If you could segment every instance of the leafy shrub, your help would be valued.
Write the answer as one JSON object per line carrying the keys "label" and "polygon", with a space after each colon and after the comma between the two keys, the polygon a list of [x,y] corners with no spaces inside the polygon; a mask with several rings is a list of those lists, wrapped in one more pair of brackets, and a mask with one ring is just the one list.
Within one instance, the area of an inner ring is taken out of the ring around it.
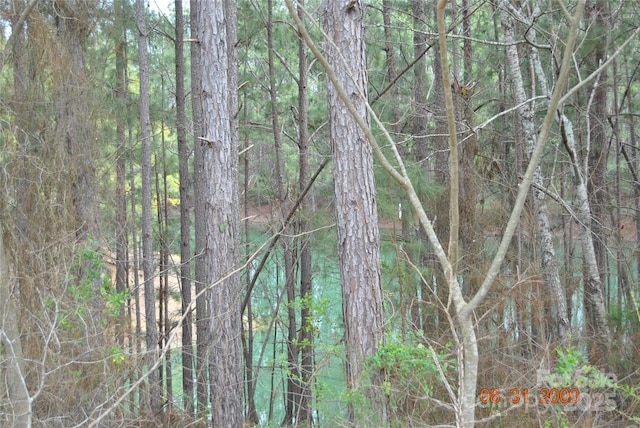
{"label": "leafy shrub", "polygon": [[444,392],[441,372],[448,378],[455,374],[455,356],[446,349],[438,354],[431,348],[411,337],[404,341],[394,339],[380,347],[376,355],[369,360],[369,367],[384,374],[383,390],[389,401],[390,415],[393,422],[400,425],[411,420],[420,420],[425,421],[427,416],[432,413],[434,409],[430,404],[428,398],[434,396],[443,396]]}

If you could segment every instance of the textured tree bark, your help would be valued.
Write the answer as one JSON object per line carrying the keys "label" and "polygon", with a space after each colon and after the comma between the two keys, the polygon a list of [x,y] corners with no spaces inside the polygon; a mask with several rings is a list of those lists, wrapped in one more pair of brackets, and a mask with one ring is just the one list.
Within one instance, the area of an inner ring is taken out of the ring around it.
{"label": "textured tree bark", "polygon": [[12,286],[9,276],[9,271],[5,252],[2,226],[0,226],[0,356],[3,363],[0,371],[2,375],[3,395],[9,402],[12,413],[9,417],[9,421],[15,428],[26,428],[31,427],[32,417],[31,399],[27,388],[25,367],[19,328],[15,299],[12,295]]}
{"label": "textured tree bark", "polygon": [[[205,287],[205,277],[206,265],[203,257],[206,244],[206,223],[205,200],[200,196],[206,193],[205,175],[197,172],[203,170],[204,148],[201,138],[203,137],[203,125],[201,76],[202,72],[201,63],[201,46],[198,40],[190,44],[191,73],[192,116],[194,140],[194,218],[195,240],[195,292],[197,296],[196,301],[196,324],[197,348],[196,353],[197,411],[199,415],[206,415],[208,400],[207,384],[207,356],[208,324],[209,312]],[[198,0],[190,0],[190,26],[192,35],[198,35]]]}
{"label": "textured tree bark", "polygon": [[[364,133],[340,99],[335,87],[329,81],[328,88],[329,118],[332,147],[336,218],[343,302],[345,333],[347,381],[349,389],[357,390],[366,385],[368,380],[364,378],[364,366],[366,359],[376,354],[384,333],[378,221],[373,170],[373,155]],[[367,94],[367,75],[364,33],[364,2],[360,0],[324,1],[324,28],[329,38],[326,44],[327,61],[334,70],[339,81],[347,93],[361,118],[369,122],[365,99],[361,99],[360,92]],[[370,380],[372,386],[364,388],[364,394],[372,403],[372,415],[354,414],[360,409],[350,408],[350,418],[353,424],[385,424],[387,419],[386,399],[379,389],[382,379],[380,375],[374,373]]]}
{"label": "textured tree bark", "polygon": [[[609,214],[609,195],[606,178],[610,144],[607,139],[608,115],[608,94],[611,90],[607,77],[607,71],[603,70],[587,93],[589,99],[588,116],[588,145],[586,149],[588,154],[587,165],[588,163],[587,188],[592,220],[591,231],[594,254],[599,276],[599,280],[604,303],[606,297],[604,292],[607,245],[607,234],[604,225]],[[592,2],[588,10],[587,17],[591,23],[588,42],[592,47],[592,51],[585,54],[587,68],[589,72],[596,70],[607,57],[608,33],[607,2],[600,0]],[[598,293],[590,287],[597,284],[590,280],[585,282],[590,285],[585,294],[585,307],[587,311],[587,329],[596,334],[602,334],[598,325],[602,322],[597,319],[598,313],[601,309],[593,307],[593,303],[588,297],[588,293]],[[606,346],[606,342],[600,344],[601,352]],[[604,354],[600,353],[598,359],[603,358]]]}
{"label": "textured tree bark", "polygon": [[431,163],[428,158],[429,154],[427,133],[429,120],[429,113],[427,109],[427,95],[425,78],[426,74],[426,55],[421,55],[424,51],[426,43],[426,24],[425,1],[420,0],[412,2],[413,26],[413,52],[415,60],[413,83],[413,106],[414,111],[413,122],[413,135],[415,147],[414,151],[417,162],[421,163],[426,173],[431,169]]}
{"label": "textured tree bark", "polygon": [[[141,215],[142,227],[142,234],[141,238],[143,261],[145,319],[145,334],[147,358],[149,367],[154,365],[158,357],[158,335],[156,317],[156,309],[154,279],[153,241],[152,216],[151,145],[151,129],[149,109],[149,70],[147,33],[145,17],[145,0],[136,0],[136,23],[138,31],[138,43],[140,100],[139,110],[141,133],[141,171],[142,211]],[[150,407],[151,417],[155,418],[161,414],[161,389],[158,370],[152,370],[149,376],[149,395],[146,399]]]}
{"label": "textured tree bark", "polygon": [[240,284],[237,270],[239,259],[239,206],[237,188],[238,179],[237,120],[236,114],[237,104],[236,9],[236,2],[200,1],[198,5],[198,39],[201,51],[201,96],[203,119],[203,136],[197,144],[201,144],[202,166],[194,172],[202,177],[205,186],[204,193],[196,196],[203,199],[205,218],[205,244],[202,255],[204,267],[204,285],[211,288],[207,295],[210,318],[208,322],[209,372],[209,383],[212,419],[215,426],[241,427],[243,422],[243,399],[240,293]]}
{"label": "textured tree bark", "polygon": [[[588,311],[588,328],[592,329],[593,333],[598,339],[599,345],[609,350],[611,341],[610,331],[606,319],[606,311],[603,287],[598,266],[597,256],[593,240],[592,215],[588,197],[587,182],[588,171],[580,167],[581,161],[579,157],[571,123],[566,116],[562,115],[562,137],[569,155],[574,174],[576,196],[578,205],[577,214],[577,219],[580,226],[580,233],[585,271],[585,276],[584,280],[586,307]],[[598,352],[596,358],[601,359],[603,355]]]}
{"label": "textured tree bark", "polygon": [[[541,264],[556,312],[557,334],[562,342],[566,339],[570,331],[570,327],[565,289],[561,282],[556,258],[552,232],[550,226],[548,209],[545,200],[546,196],[542,190],[544,183],[541,167],[537,166],[534,175],[533,184],[538,186],[533,191],[534,206],[540,237],[540,245],[542,253]],[[518,117],[520,121],[527,152],[529,159],[535,146],[535,128],[533,108],[532,103],[526,103],[526,95],[522,78],[518,50],[514,41],[512,17],[501,7],[502,24],[505,33],[506,55],[509,66],[514,95],[516,104],[521,106],[518,110]]]}
{"label": "textured tree bark", "polygon": [[[314,353],[313,349],[314,333],[310,306],[313,298],[311,238],[308,236],[300,240],[300,296],[305,303],[300,308],[301,337],[300,394],[297,415],[297,422],[302,426],[313,426],[312,407],[313,394],[312,390]],[[299,62],[298,87],[299,173],[299,192],[303,193],[309,182],[309,150],[308,119],[308,93],[307,89],[308,77],[307,47],[301,35],[298,39],[298,58]],[[307,213],[312,209],[308,200],[304,198],[301,203],[300,208],[303,214],[300,218],[297,227],[298,234],[302,236],[310,230],[310,224]],[[298,16],[304,21],[304,0],[298,0]]]}
{"label": "textured tree bark", "polygon": [[85,240],[90,229],[96,230],[93,226],[95,212],[89,212],[93,206],[94,193],[87,190],[91,190],[90,174],[93,167],[92,154],[89,149],[90,133],[88,122],[87,90],[84,69],[84,56],[82,44],[85,41],[83,23],[86,16],[82,16],[82,11],[69,7],[63,2],[59,1],[56,6],[61,9],[55,20],[57,34],[60,44],[61,59],[69,68],[68,72],[61,76],[54,95],[56,104],[56,137],[64,146],[69,162],[75,219],[72,227],[76,227],[76,235],[79,240]]}
{"label": "textured tree bark", "polygon": [[[573,171],[576,195],[578,201],[577,220],[580,225],[580,234],[585,270],[585,306],[592,330],[603,346],[608,347],[610,338],[609,330],[606,320],[606,307],[605,309],[603,287],[599,272],[596,251],[593,243],[592,216],[587,187],[588,163],[581,160],[578,153],[578,148],[573,133],[572,123],[564,114],[560,114],[560,125],[562,133],[562,140],[569,156],[571,167]],[[536,75],[540,81],[544,92],[549,93],[549,85],[536,49],[532,49],[531,54],[531,59]],[[584,0],[579,5],[584,8]]]}
{"label": "textured tree bark", "polygon": [[[126,186],[126,139],[125,135],[126,123],[124,114],[119,114],[116,118],[117,157],[116,164],[116,229],[116,289],[118,293],[122,293],[127,289],[128,281],[128,240]],[[115,48],[116,62],[116,75],[117,83],[116,94],[119,106],[125,111],[127,96],[127,85],[125,77],[125,70],[127,63],[125,53],[125,42],[122,14],[122,3],[117,0],[113,4],[116,27],[120,29],[120,34],[117,39]],[[123,347],[127,321],[123,303],[120,309],[120,319],[116,331],[116,339],[119,347]]]}
{"label": "textured tree bark", "polygon": [[184,402],[184,409],[187,414],[193,414],[194,409],[193,368],[192,316],[189,308],[192,299],[191,290],[191,256],[190,209],[191,202],[190,193],[192,177],[189,171],[189,165],[190,149],[187,143],[185,95],[184,84],[184,22],[182,0],[175,0],[175,20],[176,94],[176,123],[179,158],[180,191],[180,229],[181,255],[180,277],[182,313],[185,318],[182,324],[182,386],[185,397]]}

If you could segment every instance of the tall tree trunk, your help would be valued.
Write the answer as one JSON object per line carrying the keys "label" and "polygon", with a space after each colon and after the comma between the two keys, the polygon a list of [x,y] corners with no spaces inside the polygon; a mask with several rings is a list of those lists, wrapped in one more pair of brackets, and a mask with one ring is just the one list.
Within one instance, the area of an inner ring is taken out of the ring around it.
{"label": "tall tree trunk", "polygon": [[[254,373],[253,361],[254,357],[254,343],[253,310],[250,295],[252,269],[246,269],[244,273],[245,279],[245,291],[247,294],[245,298],[246,306],[246,315],[244,315],[245,311],[243,311],[242,335],[244,356],[246,391],[246,423],[256,425],[260,422],[255,402],[256,380]],[[243,146],[244,168],[243,205],[245,218],[249,218],[249,197],[250,167],[249,134],[245,133],[243,138],[244,142]],[[245,261],[249,259],[251,250],[250,239],[250,226],[248,221],[244,221],[244,229]],[[243,101],[243,121],[246,122],[247,118],[247,103]]]}
{"label": "tall tree trunk", "polygon": [[175,0],[175,20],[176,94],[176,121],[179,162],[180,188],[180,232],[181,252],[180,279],[182,312],[184,319],[182,326],[182,385],[184,397],[184,411],[191,416],[194,412],[193,366],[192,313],[190,308],[192,296],[191,291],[191,243],[190,222],[191,200],[190,193],[192,178],[189,172],[189,164],[190,150],[187,144],[186,119],[184,80],[184,21],[182,0]]}
{"label": "tall tree trunk", "polygon": [[238,272],[239,252],[239,208],[237,188],[238,179],[237,82],[236,27],[236,2],[201,1],[198,5],[198,39],[201,50],[201,95],[203,118],[203,136],[199,142],[202,149],[202,169],[196,170],[196,175],[202,175],[206,186],[205,192],[195,196],[204,200],[206,245],[202,255],[205,266],[204,284],[212,289],[207,294],[210,314],[208,339],[211,413],[214,425],[240,427],[243,420],[242,398],[243,394],[240,302],[241,292]]}
{"label": "tall tree trunk", "polygon": [[[135,351],[137,355],[142,355],[142,314],[140,298],[140,280],[139,276],[140,268],[140,250],[137,227],[131,227],[132,254],[133,288],[133,293],[135,320],[135,333],[133,336],[135,343]],[[137,225],[137,211],[136,206],[137,202],[136,197],[137,191],[136,181],[137,169],[134,165],[134,151],[133,128],[130,124],[128,127],[128,163],[130,180],[129,181],[130,192],[131,220],[131,225]],[[141,399],[146,400],[147,395],[147,385],[143,383],[140,387],[139,391]],[[140,373],[140,369],[134,368],[132,375],[137,378]],[[127,116],[130,116],[129,101],[127,104]],[[128,81],[126,77],[127,73],[125,68],[125,79]],[[149,404],[142,403],[143,407]]]}
{"label": "tall tree trunk", "polygon": [[[126,158],[125,154],[126,140],[125,132],[126,128],[125,108],[127,101],[127,83],[125,79],[125,70],[126,64],[123,13],[123,7],[120,1],[116,0],[114,6],[115,25],[118,29],[118,37],[115,48],[116,60],[116,75],[117,83],[116,94],[119,107],[116,119],[117,156],[116,163],[116,228],[116,291],[121,294],[126,291],[128,284],[128,242],[126,184]],[[123,303],[120,309],[120,322],[116,332],[118,345],[123,348],[124,342],[126,317]]]}
{"label": "tall tree trunk", "polygon": [[57,33],[61,43],[62,60],[70,69],[60,79],[56,95],[56,126],[57,136],[64,146],[70,161],[73,203],[75,212],[74,225],[78,241],[84,241],[96,232],[95,192],[94,185],[95,167],[93,163],[93,143],[89,126],[89,115],[87,99],[87,83],[85,75],[83,44],[86,40],[88,12],[84,7],[77,7],[64,1],[57,1],[56,6],[59,12],[56,16]]}
{"label": "tall tree trunk", "polygon": [[[404,264],[402,260],[401,251],[410,251],[397,244],[395,224],[394,220],[394,241],[396,249],[396,262],[398,271],[399,309],[401,320],[401,333],[403,340],[406,336],[407,326],[407,306],[412,310],[414,325],[417,329],[421,324],[419,317],[419,303],[417,289],[422,282],[410,281],[406,285],[403,279],[404,273]],[[383,0],[382,5],[383,12],[385,61],[387,66],[387,77],[390,82],[395,82],[398,78],[395,63],[394,43],[392,33],[391,11],[392,7],[389,0]],[[401,103],[397,84],[393,84],[390,90],[392,109],[392,119],[394,140],[398,141],[401,137],[402,129],[402,120],[400,110]],[[397,201],[399,208],[399,215],[401,222],[401,239],[408,239],[409,225],[407,221],[406,209],[409,205],[402,194]],[[414,27],[414,55],[419,55],[418,51],[424,48],[424,40],[420,43],[416,43],[416,30]],[[398,150],[401,157],[405,158],[405,148],[403,144],[398,144]],[[424,77],[421,76],[423,83],[421,102],[425,102],[424,85]],[[409,298],[405,298],[405,288],[410,294]],[[414,20],[418,19],[414,15]],[[409,305],[405,304],[409,300]]]}
{"label": "tall tree trunk", "polygon": [[206,223],[205,201],[202,195],[206,193],[206,178],[202,173],[204,160],[203,129],[202,95],[201,76],[203,71],[201,67],[201,44],[199,40],[198,21],[199,0],[190,0],[190,21],[191,37],[197,39],[190,44],[191,72],[192,117],[194,141],[194,200],[195,256],[196,325],[197,345],[196,359],[197,399],[197,413],[201,416],[206,415],[208,402],[208,378],[207,374],[208,328],[209,309],[205,290],[206,286],[205,278],[206,270],[204,255],[206,244]]}
{"label": "tall tree trunk", "polygon": [[[585,272],[585,308],[587,312],[587,321],[592,328],[593,334],[598,337],[599,344],[608,348],[610,335],[606,319],[606,312],[602,282],[599,273],[597,258],[593,241],[591,208],[589,202],[587,187],[587,182],[589,174],[588,167],[588,162],[583,162],[579,155],[578,147],[574,137],[572,124],[565,114],[559,114],[560,129],[563,144],[568,153],[571,167],[573,171],[576,195],[578,205],[577,212],[577,219],[580,225],[580,234]],[[546,94],[550,92],[548,80],[544,72],[540,58],[536,49],[532,49],[531,54],[532,66],[543,90]]]}
{"label": "tall tree trunk", "polygon": [[[300,395],[297,416],[298,423],[302,426],[313,426],[312,407],[312,393],[314,336],[311,312],[311,308],[313,296],[312,281],[312,264],[311,241],[310,235],[301,239],[300,246],[300,296],[303,302],[300,309],[300,323],[301,327],[300,342],[301,361],[300,366]],[[307,48],[303,38],[299,35],[298,40],[298,134],[299,160],[299,190],[301,194],[307,186],[309,181],[309,174],[308,93],[307,89],[308,73]],[[298,223],[298,235],[305,236],[310,228],[309,216],[311,208],[308,198],[305,197],[301,203],[300,209],[303,214]],[[304,0],[298,0],[298,15],[304,22]]]}
{"label": "tall tree trunk", "polygon": [[[338,250],[342,291],[345,332],[347,383],[350,390],[355,391],[360,390],[371,403],[372,416],[361,414],[362,409],[350,408],[350,420],[356,425],[372,425],[387,424],[387,403],[380,387],[383,373],[373,373],[370,380],[371,386],[363,387],[369,383],[365,377],[365,361],[376,353],[384,337],[384,321],[378,220],[374,179],[372,150],[364,134],[341,100],[333,84],[328,83],[328,97],[335,194],[336,223],[338,235]],[[362,0],[324,1],[324,28],[329,38],[326,43],[327,60],[337,75],[339,83],[345,88],[361,117],[368,123],[370,119],[366,109],[367,81],[366,52],[364,34],[364,18],[365,6]]]}
{"label": "tall tree trunk", "polygon": [[[608,102],[608,94],[611,90],[608,82],[607,71],[603,70],[599,76],[595,79],[593,87],[587,93],[588,102],[591,106],[588,110],[588,139],[587,146],[589,172],[586,176],[589,201],[592,216],[591,229],[593,247],[601,284],[603,297],[606,284],[605,277],[607,235],[604,228],[609,211],[607,183],[606,178],[609,149],[609,144],[607,140]],[[592,24],[589,29],[588,37],[593,49],[585,54],[588,72],[595,71],[606,58],[608,41],[607,2],[601,0],[591,1],[587,13],[587,17]],[[597,334],[603,333],[598,331],[597,309],[593,307],[590,299],[586,298],[585,305],[587,312],[587,330]],[[596,292],[587,289],[587,294]]]}
{"label": "tall tree trunk", "polygon": [[[157,329],[154,278],[152,212],[151,147],[151,128],[149,108],[149,72],[147,32],[145,14],[145,0],[136,0],[136,22],[138,34],[139,82],[140,99],[139,112],[140,119],[141,157],[142,223],[142,246],[144,285],[145,317],[145,333],[147,357],[149,369],[155,364],[157,359],[158,333]],[[145,400],[150,407],[152,419],[158,417],[161,412],[161,388],[158,369],[153,369],[149,375],[149,395]]]}
{"label": "tall tree trunk", "polygon": [[[545,199],[547,195],[543,192],[544,182],[541,167],[537,166],[534,176],[534,185],[538,187],[533,190],[534,207],[536,214],[542,257],[541,264],[549,291],[555,308],[557,333],[561,341],[565,340],[570,332],[570,328],[565,289],[561,282],[556,258],[552,232],[550,227],[549,214]],[[520,65],[519,54],[515,42],[513,31],[513,22],[509,14],[502,7],[502,23],[505,33],[506,55],[509,66],[516,104],[520,106],[518,110],[518,117],[529,159],[535,146],[536,135],[533,105],[525,102],[527,98],[525,92]]]}
{"label": "tall tree trunk", "polygon": [[480,197],[481,183],[476,172],[476,157],[478,153],[478,143],[476,133],[472,131],[475,113],[472,106],[472,99],[476,82],[473,81],[473,53],[471,41],[471,8],[468,0],[462,0],[463,47],[462,52],[463,62],[462,81],[454,81],[455,90],[454,99],[456,103],[456,117],[460,123],[461,141],[459,146],[460,156],[459,180],[460,186],[460,242],[464,256],[464,267],[460,268],[469,272],[465,277],[465,281],[469,283],[468,291],[474,292],[482,281],[484,273],[482,256],[484,233],[485,228],[476,217],[476,206]]}
{"label": "tall tree trunk", "polygon": [[425,0],[414,0],[412,3],[413,27],[413,51],[415,63],[414,69],[413,92],[414,111],[413,116],[413,136],[414,140],[416,161],[421,163],[425,172],[430,169],[428,157],[429,157],[427,132],[429,120],[429,113],[427,108],[426,73],[426,56],[422,55],[426,44],[426,23]]}

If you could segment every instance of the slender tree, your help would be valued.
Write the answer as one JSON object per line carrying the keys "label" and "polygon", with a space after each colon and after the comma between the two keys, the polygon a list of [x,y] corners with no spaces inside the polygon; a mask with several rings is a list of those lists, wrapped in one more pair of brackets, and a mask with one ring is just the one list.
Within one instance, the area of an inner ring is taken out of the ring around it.
{"label": "slender tree", "polygon": [[180,193],[180,225],[181,259],[180,276],[182,311],[185,318],[182,325],[182,377],[184,400],[184,408],[186,413],[193,414],[194,391],[193,386],[193,354],[192,331],[192,316],[190,308],[192,298],[191,291],[191,236],[190,225],[191,197],[190,193],[192,178],[189,171],[190,148],[187,144],[185,95],[184,84],[184,21],[182,0],[175,0],[175,30],[176,104],[176,122],[179,157]]}
{"label": "slender tree", "polygon": [[[300,247],[300,293],[303,303],[300,309],[300,343],[301,351],[299,403],[297,413],[297,420],[301,426],[312,425],[312,384],[314,351],[313,353],[314,335],[310,308],[313,297],[312,280],[312,250],[310,237],[301,238]],[[299,158],[299,192],[303,193],[309,182],[309,132],[308,71],[307,48],[302,36],[298,34],[298,136]],[[303,235],[308,232],[310,227],[307,214],[311,209],[309,198],[303,198],[300,208],[304,214],[300,218],[298,225],[298,234]],[[298,8],[297,12],[300,19],[304,21],[304,0],[298,0],[297,4]]]}
{"label": "slender tree", "polygon": [[[606,297],[605,288],[607,284],[605,273],[607,265],[606,258],[607,235],[603,226],[606,222],[609,215],[609,193],[606,179],[610,144],[607,134],[609,111],[608,102],[611,89],[608,80],[607,70],[603,70],[587,91],[587,130],[588,140],[587,144],[588,162],[587,189],[592,218],[591,230],[594,253],[600,280],[598,285],[594,284],[593,279],[588,280],[584,300],[588,319],[587,328],[595,334],[600,335],[605,333],[599,325],[603,320],[598,320],[597,309],[589,296],[593,294],[602,294],[606,305]],[[590,6],[587,10],[587,17],[592,25],[588,34],[588,42],[586,46],[591,48],[591,52],[586,52],[585,56],[588,72],[594,72],[606,58],[607,54],[609,28],[607,14],[607,2],[600,0],[590,2]],[[601,361],[604,356],[602,352],[607,346],[608,335],[600,336],[606,341],[593,348],[599,350],[597,359]],[[600,286],[600,290],[593,289],[594,286]]]}
{"label": "slender tree", "polygon": [[[114,11],[115,21],[118,37],[115,48],[116,60],[116,74],[117,84],[116,93],[118,105],[124,108],[118,110],[116,121],[117,154],[116,165],[116,204],[117,208],[116,251],[116,290],[120,293],[124,293],[128,285],[128,240],[126,186],[126,138],[125,134],[126,124],[125,120],[127,97],[127,83],[125,77],[125,69],[126,65],[124,27],[121,1],[116,0],[114,4]],[[124,342],[125,326],[120,324],[117,332],[119,345],[122,346]],[[124,304],[121,309],[121,318],[124,324],[125,317]]]}
{"label": "slender tree", "polygon": [[[296,411],[296,406],[300,395],[298,357],[296,310],[296,281],[294,269],[294,249],[296,245],[296,238],[285,238],[280,240],[283,252],[285,276],[285,284],[287,300],[287,359],[288,363],[285,402],[285,413],[282,425],[288,425],[293,422]],[[273,33],[273,0],[267,0],[267,19],[266,23],[268,58],[268,73],[272,131],[274,141],[275,163],[275,177],[277,193],[278,206],[275,212],[275,221],[278,226],[282,223],[287,211],[287,191],[285,187],[284,161],[279,114],[278,109],[277,88],[275,72],[275,51]],[[288,228],[282,232],[289,234]]]}
{"label": "slender tree", "polygon": [[206,183],[204,174],[198,172],[203,170],[204,153],[204,147],[202,143],[203,133],[202,88],[201,77],[202,73],[201,62],[201,44],[199,40],[198,19],[199,1],[191,0],[190,5],[190,28],[193,41],[190,45],[191,74],[192,116],[194,143],[194,218],[195,240],[195,291],[197,296],[196,303],[196,334],[197,338],[196,367],[198,414],[202,416],[206,413],[208,399],[207,384],[208,386],[207,366],[208,317],[209,311],[205,286],[206,266],[204,256],[204,252],[206,245],[206,224],[205,200],[199,196],[206,193]]}
{"label": "slender tree", "polygon": [[[156,319],[156,309],[154,279],[153,239],[152,220],[153,212],[152,208],[151,151],[151,128],[149,106],[149,72],[148,49],[148,38],[145,15],[145,2],[141,0],[136,0],[136,22],[138,33],[139,89],[140,94],[139,105],[141,149],[141,171],[142,211],[141,215],[142,227],[142,259],[144,281],[145,323],[145,333],[147,358],[149,367],[153,367],[157,359],[158,334]],[[152,417],[160,416],[161,409],[161,388],[158,370],[152,370],[149,376],[149,394],[147,398]]]}

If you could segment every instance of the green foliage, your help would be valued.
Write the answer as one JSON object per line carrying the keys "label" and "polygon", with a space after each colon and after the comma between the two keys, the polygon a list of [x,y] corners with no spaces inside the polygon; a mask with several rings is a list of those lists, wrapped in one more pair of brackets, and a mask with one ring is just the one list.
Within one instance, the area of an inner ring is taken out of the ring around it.
{"label": "green foliage", "polygon": [[[588,364],[586,355],[576,347],[570,346],[557,349],[558,359],[552,373],[548,375],[544,379],[548,385],[559,390],[570,388],[578,388],[580,401],[573,405],[565,405],[556,404],[556,421],[561,427],[570,426],[566,413],[570,406],[582,411],[586,410],[598,412],[622,412],[616,400],[616,396],[623,399],[630,399],[634,402],[640,401],[640,388],[618,382],[615,373],[606,373],[592,365]],[[635,417],[627,415],[632,421]]]}
{"label": "green foliage", "polygon": [[398,338],[392,338],[388,343],[381,346],[375,356],[368,361],[369,369],[384,373],[385,378],[382,385],[383,391],[389,398],[390,412],[399,423],[406,418],[421,414],[426,415],[431,409],[426,397],[435,396],[440,396],[443,388],[442,375],[446,376],[449,383],[450,377],[456,373],[457,369],[455,355],[451,353],[449,343],[441,352],[436,353],[434,349],[425,345],[419,341],[415,335],[410,334],[405,341]]}
{"label": "green foliage", "polygon": [[[74,260],[71,271],[73,275],[67,280],[67,291],[70,299],[63,302],[65,309],[61,318],[61,326],[69,331],[73,331],[77,328],[81,329],[85,322],[85,317],[90,314],[90,308],[88,304],[91,300],[99,298],[104,306],[104,313],[101,322],[103,327],[107,327],[113,319],[121,315],[121,309],[129,296],[128,289],[118,293],[112,285],[103,256],[96,248],[95,244],[90,238],[80,249]],[[52,297],[46,301],[46,308],[50,310],[56,308],[56,303]],[[99,296],[94,295],[93,287],[99,280]]]}
{"label": "green foliage", "polygon": [[117,292],[111,285],[109,278],[105,278],[103,285],[101,289],[101,295],[106,301],[107,315],[110,317],[116,317],[121,315],[121,311],[123,306],[130,297],[128,288],[121,292]]}
{"label": "green foliage", "polygon": [[587,364],[587,359],[584,353],[577,348],[572,346],[557,349],[558,358],[554,372],[546,378],[550,386],[558,388],[574,387],[583,388],[608,388],[614,386],[613,380],[597,368],[591,365]]}
{"label": "green foliage", "polygon": [[576,348],[570,346],[565,349],[559,348],[556,351],[559,357],[556,364],[556,376],[558,376],[553,383],[564,384],[568,384],[576,369],[586,361],[586,356]]}
{"label": "green foliage", "polygon": [[120,366],[126,359],[126,357],[123,350],[118,346],[113,345],[109,350],[109,358],[112,364],[116,366]]}

